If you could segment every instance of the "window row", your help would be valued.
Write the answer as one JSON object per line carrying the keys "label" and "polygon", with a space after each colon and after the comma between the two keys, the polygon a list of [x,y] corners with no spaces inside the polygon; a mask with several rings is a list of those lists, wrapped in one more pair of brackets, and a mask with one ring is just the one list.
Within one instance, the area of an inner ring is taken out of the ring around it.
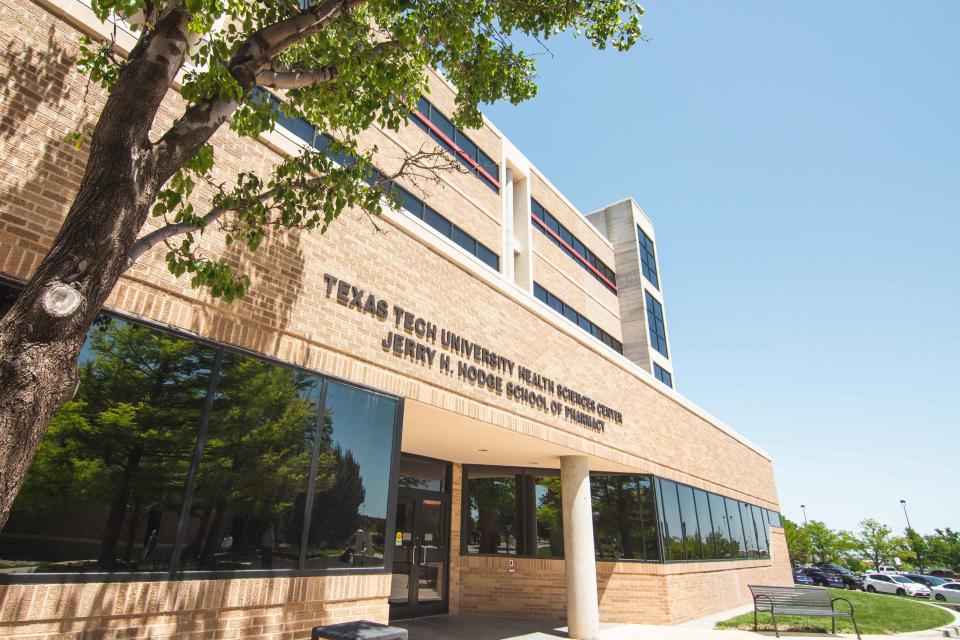
{"label": "window row", "polygon": [[547,305],[618,353],[623,354],[623,346],[621,342],[596,325],[542,286],[534,282],[534,296]]}
{"label": "window row", "polygon": [[671,373],[656,363],[653,363],[653,369],[656,379],[660,381],[669,387],[673,388],[672,377]]}
{"label": "window row", "polygon": [[535,227],[559,247],[570,257],[602,284],[613,293],[617,295],[616,278],[615,272],[604,263],[575,236],[535,199],[531,199],[531,219]]}
{"label": "window row", "polygon": [[650,345],[665,357],[669,357],[668,352],[665,326],[663,314],[663,309],[661,303],[657,300],[647,291],[645,291],[645,297]]}
{"label": "window row", "polygon": [[450,153],[470,171],[494,191],[499,194],[499,165],[485,153],[430,102],[422,95],[417,102],[417,111],[410,114],[411,120],[443,148]]}
{"label": "window row", "polygon": [[769,526],[781,526],[780,514],[761,507],[657,477],[659,523],[664,561],[759,558],[769,558]]}
{"label": "window row", "polygon": [[652,239],[638,226],[637,231],[639,246],[639,253],[643,275],[649,281],[659,290],[659,284],[654,243]]}
{"label": "window row", "polygon": [[282,569],[308,571],[384,566],[387,502],[398,400],[300,370],[163,332],[103,313],[87,334],[78,363],[80,385],[76,395],[51,420],[0,537],[0,564],[6,573],[229,572]]}
{"label": "window row", "polygon": [[[556,472],[517,468],[469,466],[465,468],[467,490],[464,495],[464,521],[467,525],[462,543],[462,552],[470,554],[522,555],[549,558],[562,558],[564,554],[560,475]],[[590,475],[593,508],[595,553],[598,560],[614,560],[625,559],[659,561],[659,552],[652,480],[650,476],[604,475]]]}
{"label": "window row", "polygon": [[430,207],[424,202],[396,183],[390,185],[398,194],[402,207],[416,217],[450,239],[493,269],[499,272],[499,256],[482,243]]}
{"label": "window row", "polygon": [[[427,204],[393,181],[383,187],[387,190],[393,189],[397,192],[403,208],[453,241],[493,269],[499,271],[499,256],[472,236],[427,205]],[[329,136],[316,130],[314,126],[304,119],[289,117],[280,112],[278,116],[278,123],[309,145],[320,151],[326,151],[330,141]],[[339,163],[348,165],[353,163],[353,159],[344,154],[334,157]],[[261,90],[262,94],[272,101],[279,111],[280,101],[276,96]],[[371,181],[380,179],[383,175],[375,169]]]}
{"label": "window row", "polygon": [[[648,475],[596,474],[590,476],[595,552],[597,560],[680,561],[769,557],[769,526],[781,526],[779,513]],[[465,493],[462,507],[465,526],[461,552],[468,554],[514,555],[562,559],[564,552],[561,483],[558,471],[536,469],[469,465],[464,468]]]}

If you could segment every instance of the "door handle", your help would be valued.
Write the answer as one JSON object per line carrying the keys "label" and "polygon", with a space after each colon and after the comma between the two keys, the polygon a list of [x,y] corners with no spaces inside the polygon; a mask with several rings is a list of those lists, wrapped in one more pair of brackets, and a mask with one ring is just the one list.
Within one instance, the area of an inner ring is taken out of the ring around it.
{"label": "door handle", "polygon": [[427,550],[426,546],[422,545],[420,547],[422,553],[421,558],[421,562],[417,566],[427,566]]}
{"label": "door handle", "polygon": [[411,559],[410,563],[413,565],[418,565],[417,558],[417,548],[423,548],[419,545],[413,545],[410,547],[411,551]]}

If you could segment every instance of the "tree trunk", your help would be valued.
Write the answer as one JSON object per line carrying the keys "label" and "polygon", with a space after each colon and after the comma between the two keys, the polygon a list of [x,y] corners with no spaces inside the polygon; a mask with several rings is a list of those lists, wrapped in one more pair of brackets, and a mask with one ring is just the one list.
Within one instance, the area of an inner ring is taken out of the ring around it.
{"label": "tree trunk", "polygon": [[[158,109],[181,64],[186,41],[187,13],[174,10],[143,36],[131,52],[109,96],[92,135],[89,158],[79,190],[52,247],[11,309],[0,320],[0,530],[5,522],[51,416],[75,393],[79,380],[75,365],[86,333],[127,265],[127,251],[139,235],[157,191],[166,179],[145,159],[151,147],[148,134]],[[52,309],[50,291],[78,293],[80,306],[68,313]]]}

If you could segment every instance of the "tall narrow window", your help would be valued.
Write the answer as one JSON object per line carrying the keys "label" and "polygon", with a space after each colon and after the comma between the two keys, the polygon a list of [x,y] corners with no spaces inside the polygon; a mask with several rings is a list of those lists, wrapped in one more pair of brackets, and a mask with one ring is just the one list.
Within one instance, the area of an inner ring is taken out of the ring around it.
{"label": "tall narrow window", "polygon": [[647,291],[645,291],[645,296],[649,333],[649,337],[651,346],[664,356],[669,357],[667,345],[666,333],[663,315],[663,309],[661,304]]}
{"label": "tall narrow window", "polygon": [[663,550],[664,560],[685,560],[684,537],[676,483],[666,480],[658,480],[661,508],[660,513],[661,535],[663,542]]}
{"label": "tall narrow window", "polygon": [[659,284],[654,243],[652,239],[638,226],[637,228],[639,245],[639,252],[643,276],[659,291]]}
{"label": "tall narrow window", "polygon": [[678,493],[686,558],[690,560],[703,559],[703,554],[693,489],[689,486],[683,485],[678,485]]}
{"label": "tall narrow window", "polygon": [[731,543],[731,558],[743,558],[747,557],[747,543],[744,536],[744,530],[740,511],[739,502],[731,498],[725,498],[727,518],[729,523]]}
{"label": "tall narrow window", "polygon": [[694,489],[694,495],[696,506],[697,516],[700,529],[700,538],[703,551],[703,557],[706,559],[715,559],[719,557],[715,537],[712,532],[712,521],[710,513],[710,507],[707,492],[699,489]]}
{"label": "tall narrow window", "polygon": [[736,557],[736,552],[733,547],[730,532],[730,523],[727,517],[725,499],[721,496],[710,492],[709,498],[711,518],[713,527],[713,536],[717,550],[717,558],[731,558]]}

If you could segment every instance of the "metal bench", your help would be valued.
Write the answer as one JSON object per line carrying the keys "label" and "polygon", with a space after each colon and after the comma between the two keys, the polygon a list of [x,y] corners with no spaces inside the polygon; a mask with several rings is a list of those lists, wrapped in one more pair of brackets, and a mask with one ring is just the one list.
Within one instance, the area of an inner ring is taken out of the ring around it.
{"label": "metal bench", "polygon": [[[859,640],[860,634],[854,616],[854,607],[848,599],[840,597],[832,599],[828,590],[821,587],[796,587],[749,585],[754,600],[754,631],[757,631],[757,612],[769,612],[772,616],[776,637],[780,638],[776,615],[831,617],[832,626],[831,633],[836,633],[836,618],[841,617],[850,618]],[[833,607],[836,601],[846,602],[850,611],[838,611]]]}
{"label": "metal bench", "polygon": [[408,640],[408,630],[369,621],[356,621],[312,628],[311,640]]}

